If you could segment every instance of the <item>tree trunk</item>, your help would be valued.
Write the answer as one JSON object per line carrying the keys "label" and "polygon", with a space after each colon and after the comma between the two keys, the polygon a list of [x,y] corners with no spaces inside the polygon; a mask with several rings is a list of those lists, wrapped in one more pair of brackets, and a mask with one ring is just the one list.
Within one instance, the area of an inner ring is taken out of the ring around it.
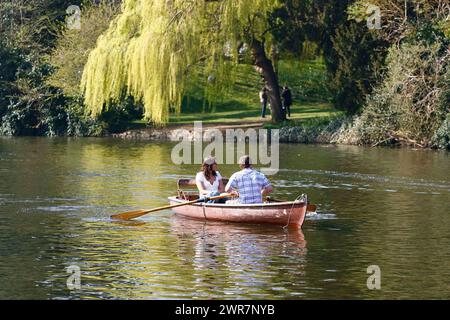
{"label": "tree trunk", "polygon": [[279,53],[275,47],[273,45],[270,52],[270,57],[273,65],[274,71],[278,79],[278,75],[279,57]]}
{"label": "tree trunk", "polygon": [[264,80],[265,85],[268,90],[268,101],[270,104],[272,123],[278,123],[285,120],[286,117],[282,109],[282,106],[280,94],[280,90],[278,82],[278,78],[276,74],[271,60],[268,59],[265,52],[264,45],[262,42],[255,39],[253,39],[251,43],[251,51],[256,71],[261,74]]}

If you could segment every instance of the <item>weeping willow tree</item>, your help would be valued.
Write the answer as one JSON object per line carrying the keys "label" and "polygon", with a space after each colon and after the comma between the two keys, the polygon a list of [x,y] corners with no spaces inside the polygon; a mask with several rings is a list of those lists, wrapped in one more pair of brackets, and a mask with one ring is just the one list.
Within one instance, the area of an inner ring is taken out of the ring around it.
{"label": "weeping willow tree", "polygon": [[266,52],[273,52],[267,17],[269,12],[278,6],[278,0],[124,0],[121,14],[113,20],[108,30],[98,39],[96,48],[91,52],[84,68],[81,84],[85,97],[85,104],[93,116],[98,115],[111,104],[127,96],[132,96],[144,104],[144,118],[158,124],[167,123],[170,109],[179,112],[184,91],[191,72],[198,64],[202,66],[204,74],[208,75],[208,83],[217,93],[230,79],[231,67],[239,62],[242,55],[248,54],[268,89],[273,122],[279,122],[285,117],[282,111],[278,82],[272,63]]}

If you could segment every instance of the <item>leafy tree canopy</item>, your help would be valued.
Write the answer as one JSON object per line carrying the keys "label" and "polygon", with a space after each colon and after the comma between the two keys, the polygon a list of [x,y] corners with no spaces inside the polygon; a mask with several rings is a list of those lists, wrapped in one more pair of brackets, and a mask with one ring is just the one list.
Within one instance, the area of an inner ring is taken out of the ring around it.
{"label": "leafy tree canopy", "polygon": [[122,7],[122,12],[112,23],[108,31],[99,38],[97,46],[91,53],[85,67],[81,83],[85,96],[85,103],[93,115],[99,115],[112,101],[116,101],[128,95],[143,101],[145,118],[157,123],[168,122],[169,108],[179,111],[189,70],[201,62],[205,69],[205,74],[211,75],[209,85],[219,89],[229,80],[232,63],[238,61],[239,51],[243,49],[243,43],[259,41],[263,44],[270,35],[268,31],[267,14],[278,5],[278,0],[195,0],[191,1],[179,0],[124,0]]}

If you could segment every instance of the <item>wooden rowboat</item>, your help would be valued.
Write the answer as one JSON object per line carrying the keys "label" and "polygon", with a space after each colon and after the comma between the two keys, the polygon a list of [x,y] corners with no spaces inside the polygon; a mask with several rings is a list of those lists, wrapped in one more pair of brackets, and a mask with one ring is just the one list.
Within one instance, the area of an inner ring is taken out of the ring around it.
{"label": "wooden rowboat", "polygon": [[[307,207],[307,196],[303,195],[299,200],[293,201],[277,201],[271,200],[264,203],[256,204],[234,204],[206,203],[202,202],[173,208],[172,209],[176,214],[196,219],[216,221],[244,223],[263,224],[270,224],[301,227],[305,218]],[[178,196],[173,196],[168,198],[171,205],[181,204],[181,203],[198,199],[197,192],[182,191],[181,187],[195,187],[195,181],[191,179],[180,179],[178,182]],[[223,179],[225,185],[228,179]]]}
{"label": "wooden rowboat", "polygon": [[[229,222],[245,223],[264,224],[272,224],[286,226],[292,226],[301,227],[305,217],[307,205],[306,196],[304,198],[296,201],[282,202],[269,202],[258,204],[230,204],[208,203],[199,203],[172,208],[176,214],[196,219]],[[170,205],[178,204],[189,201],[178,196],[168,197]]]}
{"label": "wooden rowboat", "polygon": [[[182,179],[178,181],[178,196],[168,197],[170,205],[146,210],[137,210],[115,214],[111,215],[111,218],[117,220],[131,220],[146,214],[167,209],[171,209],[177,214],[197,219],[230,222],[238,222],[260,224],[271,224],[301,227],[305,218],[306,211],[316,211],[316,205],[307,205],[307,196],[304,194],[292,201],[278,201],[267,197],[265,203],[252,204],[226,203],[227,204],[211,203],[207,203],[209,199],[214,200],[225,199],[234,195],[225,193],[218,196],[213,196],[205,200],[204,198],[200,199],[198,193],[187,192],[180,189],[180,186],[195,186],[195,180]],[[223,179],[225,184],[227,180]]]}

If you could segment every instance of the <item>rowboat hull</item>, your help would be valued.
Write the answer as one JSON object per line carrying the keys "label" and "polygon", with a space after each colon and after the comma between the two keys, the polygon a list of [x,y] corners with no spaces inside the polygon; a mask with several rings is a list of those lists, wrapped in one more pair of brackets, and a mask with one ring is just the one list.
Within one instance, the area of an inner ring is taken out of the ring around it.
{"label": "rowboat hull", "polygon": [[[200,203],[176,207],[172,209],[176,214],[196,219],[229,222],[243,223],[285,225],[300,227],[303,223],[305,217],[307,206],[306,200],[298,200],[296,201],[271,203],[251,204],[229,204],[207,203]],[[187,201],[176,197],[169,197],[170,205],[180,204]]]}

